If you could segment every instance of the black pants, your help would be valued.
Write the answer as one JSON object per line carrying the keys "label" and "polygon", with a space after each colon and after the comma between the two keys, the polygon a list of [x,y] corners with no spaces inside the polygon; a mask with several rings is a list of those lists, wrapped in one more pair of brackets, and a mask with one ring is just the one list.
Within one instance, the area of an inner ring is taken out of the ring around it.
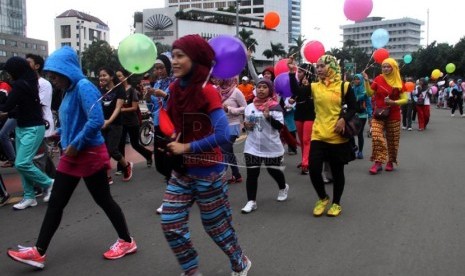
{"label": "black pants", "polygon": [[461,95],[460,96],[456,96],[458,97],[453,101],[452,111],[451,109],[451,114],[454,114],[456,109],[458,109],[460,114],[462,115],[463,113],[463,99]]}
{"label": "black pants", "polygon": [[[80,178],[57,172],[52,192],[46,213],[40,231],[36,246],[41,254],[45,254],[51,240],[59,226],[62,218],[63,212],[80,180]],[[106,170],[102,169],[93,175],[84,178],[84,181],[95,202],[101,207],[110,220],[119,237],[130,243],[131,239],[123,212],[117,203],[113,199],[110,192],[110,187],[108,183]]]}
{"label": "black pants", "polygon": [[[139,137],[139,127],[138,125],[134,126],[124,126],[123,124],[122,133],[118,148],[123,157],[125,157],[126,136],[129,135],[131,145],[134,150],[135,150],[147,160],[151,160],[152,158],[152,152],[140,144]],[[118,171],[122,171],[122,167],[118,162],[117,169]]]}
{"label": "black pants", "polygon": [[110,124],[108,127],[102,130],[102,134],[105,140],[105,143],[110,156],[115,160],[118,162],[123,158],[123,156],[119,150],[118,146],[121,138],[122,130],[122,125],[118,125]]}
{"label": "black pants", "polygon": [[247,176],[246,185],[247,195],[248,201],[254,200],[255,202],[257,193],[258,185],[258,178],[260,173],[261,165],[263,162],[267,168],[268,172],[271,176],[277,183],[280,189],[285,189],[286,185],[285,177],[283,171],[279,169],[282,165],[282,156],[273,158],[268,158],[260,157],[245,153],[244,155],[247,168]]}

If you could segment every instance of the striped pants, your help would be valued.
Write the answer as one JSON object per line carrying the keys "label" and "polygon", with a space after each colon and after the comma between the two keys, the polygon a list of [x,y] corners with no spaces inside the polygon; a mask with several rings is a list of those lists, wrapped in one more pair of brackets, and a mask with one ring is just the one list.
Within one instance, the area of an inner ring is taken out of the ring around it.
{"label": "striped pants", "polygon": [[227,185],[224,178],[224,173],[210,179],[195,179],[173,172],[166,189],[163,202],[163,211],[161,217],[162,228],[166,239],[179,262],[186,275],[193,275],[198,269],[198,257],[191,240],[188,225],[189,210],[195,201],[199,207],[201,214],[201,219],[206,232],[230,259],[231,267],[233,271],[242,271],[246,266],[245,257],[239,245],[235,231],[232,225],[232,220],[230,207],[227,195]]}
{"label": "striped pants", "polygon": [[371,161],[374,161],[383,163],[387,162],[397,163],[397,156],[399,147],[400,135],[400,130],[401,124],[400,120],[379,120],[372,118],[372,152]]}

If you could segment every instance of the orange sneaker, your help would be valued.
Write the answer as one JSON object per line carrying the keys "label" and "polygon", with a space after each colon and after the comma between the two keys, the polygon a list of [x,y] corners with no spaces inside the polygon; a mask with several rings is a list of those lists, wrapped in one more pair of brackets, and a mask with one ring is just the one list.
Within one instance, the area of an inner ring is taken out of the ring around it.
{"label": "orange sneaker", "polygon": [[45,255],[41,256],[36,247],[25,247],[18,245],[18,250],[16,251],[11,249],[7,250],[7,255],[14,260],[19,262],[33,266],[38,268],[43,269],[45,265],[45,261],[46,257]]}
{"label": "orange sneaker", "polygon": [[110,248],[108,251],[103,254],[103,256],[107,259],[113,260],[114,259],[118,259],[123,257],[128,254],[135,253],[137,250],[137,246],[133,238],[131,238],[131,242],[127,242],[122,239],[118,239]]}

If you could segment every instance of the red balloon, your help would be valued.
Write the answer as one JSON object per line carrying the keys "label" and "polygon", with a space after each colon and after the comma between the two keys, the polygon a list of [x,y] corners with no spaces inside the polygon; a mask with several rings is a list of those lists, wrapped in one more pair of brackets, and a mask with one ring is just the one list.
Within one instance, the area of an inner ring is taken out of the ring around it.
{"label": "red balloon", "polygon": [[316,63],[321,56],[325,54],[325,49],[322,43],[318,41],[314,40],[307,42],[303,47],[303,55],[308,62],[312,63]]}
{"label": "red balloon", "polygon": [[415,88],[415,83],[408,81],[410,82],[405,82],[405,87],[407,92],[412,92]]}
{"label": "red balloon", "polygon": [[277,27],[279,25],[280,21],[280,17],[278,13],[273,11],[269,12],[264,16],[264,24],[267,29],[273,29]]}
{"label": "red balloon", "polygon": [[159,113],[159,125],[160,129],[164,135],[170,137],[174,134],[175,130],[174,125],[169,117],[169,116],[166,111],[163,107],[161,107]]}
{"label": "red balloon", "polygon": [[274,73],[276,77],[279,75],[283,73],[289,72],[289,69],[287,65],[288,61],[288,59],[280,59],[276,64],[274,68]]}
{"label": "red balloon", "polygon": [[386,49],[382,48],[378,48],[380,49],[375,50],[373,54],[373,57],[376,63],[381,64],[387,58],[389,58],[389,53]]}

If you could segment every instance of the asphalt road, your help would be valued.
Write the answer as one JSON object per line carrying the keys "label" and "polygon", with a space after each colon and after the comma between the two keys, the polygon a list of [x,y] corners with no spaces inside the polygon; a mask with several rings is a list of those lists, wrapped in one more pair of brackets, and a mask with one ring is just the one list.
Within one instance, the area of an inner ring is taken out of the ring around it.
{"label": "asphalt road", "polygon": [[[352,161],[346,168],[346,185],[341,204],[343,209],[341,216],[334,218],[323,216],[318,218],[312,217],[312,209],[317,198],[308,176],[300,175],[296,166],[301,156],[285,156],[286,179],[290,186],[289,199],[285,202],[276,202],[278,187],[265,170],[261,170],[258,195],[258,210],[248,215],[241,214],[240,210],[246,202],[245,183],[230,185],[230,199],[233,210],[233,219],[240,243],[252,262],[251,276],[288,275],[465,275],[465,221],[461,215],[465,207],[465,184],[463,180],[465,159],[465,118],[451,117],[450,111],[432,109],[431,123],[426,131],[402,131],[399,155],[399,166],[392,172],[383,172],[379,175],[369,176],[371,140],[366,138],[365,159]],[[162,179],[153,168],[146,168],[144,162],[136,164],[133,180],[126,184],[117,179],[111,189],[114,197],[125,213],[131,232],[138,244],[138,253],[113,261],[104,260],[102,254],[118,238],[107,218],[92,200],[84,185],[79,186],[65,211],[64,217],[47,253],[46,269],[36,273],[31,267],[11,261],[6,255],[6,248],[18,245],[34,245],[46,207],[44,203],[23,211],[13,211],[10,206],[0,207],[0,275],[83,275],[88,276],[117,275],[178,275],[182,272],[161,231],[160,218],[154,212],[161,202],[164,186]],[[229,260],[203,231],[197,206],[192,209],[190,223],[192,239],[200,257],[200,269],[204,276],[217,275],[230,275]],[[332,196],[331,185],[327,185],[328,193]],[[239,142],[236,153],[243,147]],[[244,177],[245,170],[241,168]]]}

